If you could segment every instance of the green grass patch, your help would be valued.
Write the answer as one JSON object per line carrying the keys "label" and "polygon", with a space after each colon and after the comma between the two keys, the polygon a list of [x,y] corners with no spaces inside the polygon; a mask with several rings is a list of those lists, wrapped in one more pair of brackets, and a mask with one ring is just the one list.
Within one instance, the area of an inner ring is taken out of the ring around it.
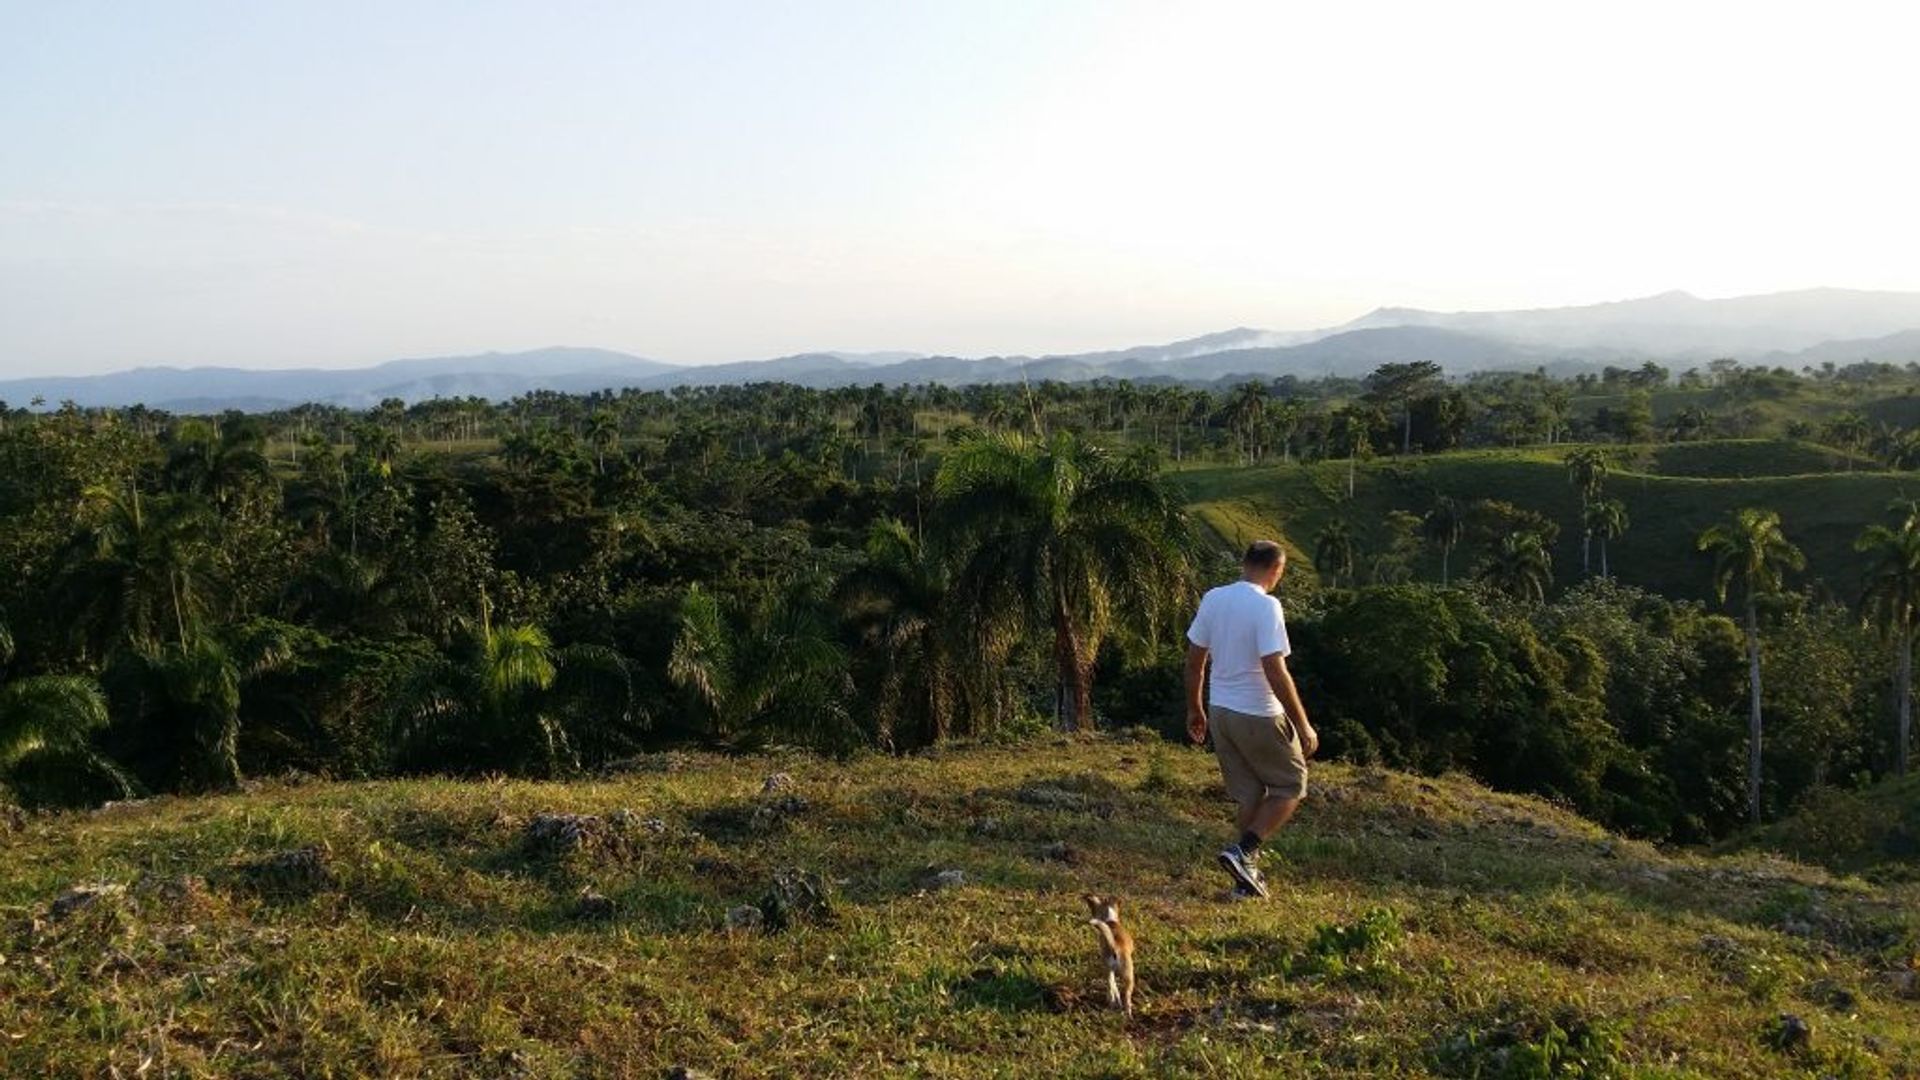
{"label": "green grass patch", "polygon": [[[1914,883],[1871,884],[1756,855],[1682,856],[1615,839],[1559,808],[1471,783],[1333,766],[1316,768],[1315,798],[1271,847],[1272,902],[1231,903],[1213,856],[1230,820],[1211,758],[1193,749],[1128,740],[1046,741],[904,759],[713,758],[579,783],[423,781],[262,786],[240,795],[143,803],[0,825],[0,1076],[345,1076],[656,1076],[679,1064],[726,1076],[952,1075],[1172,1076],[1253,1075],[1663,1076],[1812,1075],[1838,1064],[1861,1076],[1920,1068],[1920,1030],[1895,965],[1920,923]],[[1079,896],[1113,892],[1139,944],[1137,1014],[1130,1022],[1104,1008],[1104,975]],[[758,905],[794,870],[817,881],[829,904],[785,923],[729,926],[729,911]],[[1784,1054],[1763,1036],[1787,1008],[1812,1024],[1813,1050]],[[88,897],[53,907],[77,883],[103,887]],[[761,792],[772,772],[791,774],[792,790]],[[571,814],[572,831],[532,824]]]}

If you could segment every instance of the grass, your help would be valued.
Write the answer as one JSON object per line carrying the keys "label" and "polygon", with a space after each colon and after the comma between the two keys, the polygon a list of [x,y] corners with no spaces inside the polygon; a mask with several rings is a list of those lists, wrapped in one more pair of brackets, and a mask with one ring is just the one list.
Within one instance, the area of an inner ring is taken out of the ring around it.
{"label": "grass", "polygon": [[[1229,904],[1211,857],[1228,813],[1210,758],[1197,751],[1123,740],[1059,741],[895,759],[652,757],[622,775],[570,783],[424,781],[269,784],[236,796],[159,800],[0,826],[0,1076],[658,1076],[678,1065],[726,1076],[989,1075],[1897,1076],[1920,1070],[1920,1036],[1909,976],[1920,934],[1913,884],[1870,884],[1762,855],[1684,856],[1617,839],[1563,810],[1467,782],[1324,766],[1302,819],[1276,842],[1273,903]],[[1138,1015],[1130,1022],[1104,1009],[1102,974],[1078,894],[1115,891],[1140,943]],[[778,870],[817,872],[834,905],[781,931],[726,932],[726,911],[763,900]],[[547,811],[597,816],[572,853],[528,848],[528,823]],[[91,881],[127,887],[60,918],[49,910],[64,889]],[[310,847],[316,874],[261,873],[262,859]],[[1811,1024],[1810,1046],[1777,1050],[1782,1012]],[[575,917],[583,888],[613,901],[611,918]],[[763,776],[790,774],[792,789],[763,795]],[[958,887],[935,887],[940,870],[962,871]]]}
{"label": "grass", "polygon": [[[1808,554],[1807,576],[1847,599],[1858,593],[1859,559],[1851,544],[1866,524],[1884,519],[1886,505],[1896,497],[1920,496],[1920,482],[1908,473],[1831,471],[1845,466],[1843,456],[1799,443],[1743,440],[1648,448],[1620,448],[1605,493],[1624,502],[1631,522],[1628,532],[1609,547],[1610,569],[1618,580],[1673,596],[1710,599],[1710,561],[1695,550],[1698,533],[1746,505],[1779,510],[1787,536]],[[1176,474],[1196,515],[1233,547],[1257,536],[1280,536],[1309,567],[1316,534],[1336,516],[1350,521],[1361,555],[1383,551],[1389,542],[1386,515],[1397,508],[1423,514],[1442,493],[1463,501],[1495,498],[1544,514],[1561,527],[1552,555],[1556,582],[1570,584],[1581,576],[1580,502],[1567,477],[1564,448],[1480,450],[1361,463],[1352,501],[1346,495],[1347,462],[1199,469]],[[1453,554],[1454,573],[1468,573],[1479,554],[1467,544]],[[1439,556],[1429,552],[1415,569],[1421,577],[1438,579]],[[1760,475],[1771,461],[1778,474]],[[1825,470],[1797,472],[1824,463]],[[1598,570],[1597,542],[1592,567]]]}

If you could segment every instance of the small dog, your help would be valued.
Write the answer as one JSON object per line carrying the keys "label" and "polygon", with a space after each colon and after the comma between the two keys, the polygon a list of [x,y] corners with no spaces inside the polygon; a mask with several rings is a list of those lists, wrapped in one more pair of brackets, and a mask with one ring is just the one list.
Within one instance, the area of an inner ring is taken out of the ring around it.
{"label": "small dog", "polygon": [[1110,1007],[1124,1010],[1128,1017],[1132,1015],[1135,983],[1134,964],[1134,943],[1131,934],[1120,924],[1117,898],[1087,894],[1083,898],[1093,916],[1089,921],[1095,929],[1108,973],[1108,998]]}

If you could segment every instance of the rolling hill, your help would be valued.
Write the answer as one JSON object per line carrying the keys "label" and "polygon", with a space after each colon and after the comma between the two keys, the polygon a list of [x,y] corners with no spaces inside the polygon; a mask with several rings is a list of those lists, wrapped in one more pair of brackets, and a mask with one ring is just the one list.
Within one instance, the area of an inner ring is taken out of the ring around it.
{"label": "rolling hill", "polygon": [[[1609,548],[1610,569],[1620,581],[1672,596],[1711,600],[1709,562],[1694,549],[1698,533],[1746,505],[1779,510],[1786,533],[1808,556],[1806,579],[1821,582],[1838,596],[1851,597],[1858,591],[1858,558],[1850,546],[1866,523],[1881,519],[1891,499],[1920,495],[1912,474],[1842,470],[1844,458],[1822,448],[1782,441],[1727,441],[1661,447],[1617,463],[1606,485],[1607,494],[1626,503],[1630,530]],[[1390,540],[1386,516],[1395,509],[1424,513],[1441,493],[1466,502],[1488,497],[1549,516],[1561,528],[1552,552],[1556,585],[1578,581],[1582,569],[1578,497],[1567,479],[1564,448],[1517,451],[1471,451],[1361,463],[1356,470],[1355,497],[1347,501],[1345,461],[1246,468],[1208,468],[1177,474],[1196,515],[1232,546],[1261,535],[1282,538],[1309,568],[1316,535],[1335,517],[1349,521],[1361,556],[1382,551]],[[1453,556],[1453,573],[1468,573],[1480,553],[1465,544]],[[1417,576],[1438,579],[1439,556],[1423,552]]]}

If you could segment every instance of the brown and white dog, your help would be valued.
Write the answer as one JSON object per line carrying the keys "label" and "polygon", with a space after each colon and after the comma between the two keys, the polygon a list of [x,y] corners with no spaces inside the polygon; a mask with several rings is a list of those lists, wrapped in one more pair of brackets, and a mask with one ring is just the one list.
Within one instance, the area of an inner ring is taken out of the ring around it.
{"label": "brown and white dog", "polygon": [[1090,923],[1095,929],[1108,973],[1108,998],[1110,1007],[1121,1009],[1128,1015],[1132,1015],[1135,983],[1134,964],[1134,944],[1131,934],[1120,924],[1117,898],[1088,894],[1082,897],[1091,912]]}

